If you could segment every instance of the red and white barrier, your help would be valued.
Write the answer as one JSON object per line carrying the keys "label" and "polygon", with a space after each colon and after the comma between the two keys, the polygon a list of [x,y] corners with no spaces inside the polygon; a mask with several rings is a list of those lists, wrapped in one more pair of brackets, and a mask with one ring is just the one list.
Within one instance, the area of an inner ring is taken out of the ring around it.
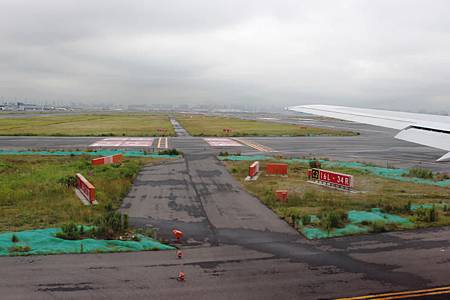
{"label": "red and white barrier", "polygon": [[77,184],[76,186],[78,190],[89,202],[92,206],[94,204],[95,200],[95,188],[84,176],[77,172],[76,176],[77,180]]}
{"label": "red and white barrier", "polygon": [[115,155],[97,158],[91,160],[92,165],[100,165],[117,163],[121,163],[123,159],[123,154],[117,154]]}
{"label": "red and white barrier", "polygon": [[252,163],[249,167],[249,174],[247,174],[251,177],[254,177],[255,176],[259,173],[260,169],[260,166],[259,161],[256,161]]}
{"label": "red and white barrier", "polygon": [[256,180],[257,180],[260,174],[260,165],[259,161],[255,161],[249,166],[248,175],[245,179],[245,181]]}

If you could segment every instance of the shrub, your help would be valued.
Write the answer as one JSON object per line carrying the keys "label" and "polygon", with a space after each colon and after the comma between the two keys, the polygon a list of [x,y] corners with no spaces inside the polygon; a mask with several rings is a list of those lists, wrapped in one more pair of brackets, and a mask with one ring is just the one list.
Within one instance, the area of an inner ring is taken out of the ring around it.
{"label": "shrub", "polygon": [[63,225],[61,229],[63,230],[55,235],[59,238],[65,239],[68,240],[76,240],[80,239],[80,231],[78,227],[75,223],[71,222],[68,223]]}
{"label": "shrub", "polygon": [[309,162],[309,167],[312,168],[316,168],[320,169],[321,168],[321,164],[319,160],[314,159],[310,161]]}
{"label": "shrub", "polygon": [[103,216],[99,217],[96,221],[96,230],[92,233],[98,238],[113,239],[119,235],[123,234],[128,228],[128,217],[123,217],[120,213],[115,211],[111,203],[107,203],[105,207],[106,212]]}
{"label": "shrub", "polygon": [[13,234],[11,238],[11,240],[14,244],[15,243],[19,242],[19,240],[17,236],[15,235],[17,234]]}
{"label": "shrub", "polygon": [[68,175],[68,176],[63,177],[58,180],[58,183],[63,185],[69,188],[70,187],[75,187],[77,183],[77,179],[76,176],[72,175]]}
{"label": "shrub", "polygon": [[324,229],[328,231],[330,231],[334,228],[340,228],[344,226],[347,221],[347,214],[348,213],[337,210],[328,210],[330,211],[325,211],[320,214],[320,226]]}
{"label": "shrub", "polygon": [[301,219],[303,226],[306,226],[311,224],[311,216],[309,215],[303,215],[301,218]]}
{"label": "shrub", "polygon": [[436,222],[438,219],[438,215],[434,205],[433,204],[432,208],[419,208],[415,211],[415,215],[418,221],[429,223]]}
{"label": "shrub", "polygon": [[432,171],[428,169],[422,168],[416,167],[418,168],[413,168],[409,169],[409,171],[402,176],[409,177],[413,177],[425,179],[433,179],[433,173]]}

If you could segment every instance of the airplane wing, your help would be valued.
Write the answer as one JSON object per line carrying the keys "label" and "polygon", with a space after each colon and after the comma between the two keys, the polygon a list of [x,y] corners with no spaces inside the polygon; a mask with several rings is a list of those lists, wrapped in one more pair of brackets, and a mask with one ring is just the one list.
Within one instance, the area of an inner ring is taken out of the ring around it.
{"label": "airplane wing", "polygon": [[303,105],[288,108],[289,110],[340,119],[401,130],[395,137],[395,138],[439,149],[445,150],[449,152],[436,161],[445,161],[450,159],[450,117],[437,115],[390,111],[385,110],[367,109],[339,106],[319,105]]}

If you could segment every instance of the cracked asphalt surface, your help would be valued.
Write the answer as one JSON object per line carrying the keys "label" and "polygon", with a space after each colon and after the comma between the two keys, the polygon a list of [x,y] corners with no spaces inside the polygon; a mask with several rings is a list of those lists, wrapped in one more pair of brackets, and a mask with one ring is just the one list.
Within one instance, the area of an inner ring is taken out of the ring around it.
{"label": "cracked asphalt surface", "polygon": [[[394,291],[436,287],[450,284],[450,227],[339,238],[316,241],[307,241],[254,197],[243,190],[215,157],[215,152],[201,140],[192,138],[179,138],[171,141],[186,153],[184,158],[144,168],[123,203],[121,210],[129,214],[131,223],[138,226],[157,226],[159,237],[172,240],[170,232],[175,227],[186,233],[181,243],[176,243],[184,252],[184,259],[177,259],[174,251],[165,251],[130,253],[14,257],[0,257],[0,291],[1,299],[150,299],[275,299],[327,299]],[[436,152],[421,157],[422,148],[399,142],[396,147],[403,151],[409,147],[408,153],[431,165],[436,165],[426,160]],[[346,142],[360,137],[336,139],[335,153],[347,149]],[[370,147],[372,141],[363,135],[360,144],[354,142],[350,147]],[[186,282],[180,282],[175,279],[180,271],[186,272]],[[392,143],[387,133],[376,133],[379,139]],[[291,148],[291,152],[304,151],[296,146]],[[401,163],[408,164],[408,156],[402,157]],[[321,148],[320,141],[307,139]],[[275,141],[270,147],[276,149],[279,142]],[[257,141],[266,145],[267,140],[261,138]],[[85,140],[77,140],[77,144],[83,144]],[[298,147],[304,146],[299,138]],[[0,148],[5,140],[0,138]]]}

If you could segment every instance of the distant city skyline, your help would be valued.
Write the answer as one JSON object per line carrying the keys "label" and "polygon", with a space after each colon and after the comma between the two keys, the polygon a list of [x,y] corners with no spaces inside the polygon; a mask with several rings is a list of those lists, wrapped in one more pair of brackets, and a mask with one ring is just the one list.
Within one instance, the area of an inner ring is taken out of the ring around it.
{"label": "distant city skyline", "polygon": [[450,2],[443,0],[428,1],[422,0],[402,1],[398,0],[300,1],[285,0],[213,1],[204,0],[182,1],[162,1],[76,0],[61,1],[53,0],[32,1],[20,0],[4,0],[0,5],[0,91],[4,99],[38,99],[68,103],[137,105],[172,104],[241,106],[247,104],[251,107],[278,107],[306,104],[327,104],[427,112],[450,112],[450,58],[449,19]]}

